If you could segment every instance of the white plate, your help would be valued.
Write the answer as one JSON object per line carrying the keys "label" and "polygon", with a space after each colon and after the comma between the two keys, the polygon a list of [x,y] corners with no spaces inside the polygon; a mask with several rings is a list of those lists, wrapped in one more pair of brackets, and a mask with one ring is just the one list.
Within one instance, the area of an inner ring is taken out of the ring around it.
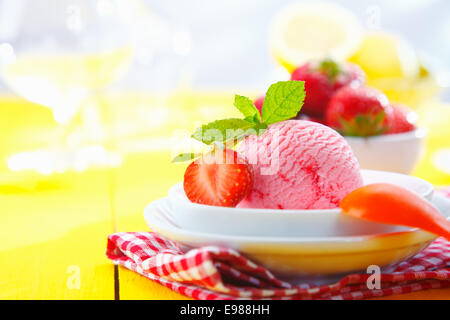
{"label": "white plate", "polygon": [[[249,208],[233,208],[203,205],[190,202],[184,194],[183,186],[180,182],[169,190],[169,200],[167,205],[173,219],[181,228],[194,231],[208,232],[217,234],[257,236],[325,236],[334,235],[338,236],[349,235],[354,236],[401,231],[405,228],[365,221],[340,214],[340,209],[308,210],[253,209]],[[424,180],[406,175],[380,171],[362,170],[363,179],[365,184],[383,182],[395,184],[407,188],[425,198],[430,199],[434,190],[432,185]]]}
{"label": "white plate", "polygon": [[[314,278],[320,280],[324,277],[334,276],[364,270],[370,265],[377,265],[381,267],[387,267],[418,253],[437,237],[433,234],[414,228],[407,228],[406,231],[373,235],[357,236],[339,236],[332,234],[327,236],[293,237],[241,236],[199,232],[182,228],[175,223],[167,206],[167,197],[151,203],[145,210],[144,215],[147,223],[151,230],[160,234],[187,247],[197,247],[207,245],[220,245],[238,250],[254,261],[261,264],[282,277],[299,277],[306,276],[309,280]],[[439,195],[434,195],[432,202],[444,216],[450,217],[450,201]]]}

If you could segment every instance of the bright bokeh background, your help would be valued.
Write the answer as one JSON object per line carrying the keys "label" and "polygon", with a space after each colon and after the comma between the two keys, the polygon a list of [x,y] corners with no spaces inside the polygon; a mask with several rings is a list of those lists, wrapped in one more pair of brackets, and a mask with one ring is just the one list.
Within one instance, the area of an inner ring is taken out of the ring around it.
{"label": "bright bokeh background", "polygon": [[[30,1],[24,11],[20,0],[0,0],[0,68],[4,67],[14,52],[17,59],[0,76],[0,259],[0,273],[9,276],[0,280],[0,298],[14,299],[85,298],[114,299],[114,269],[104,255],[106,235],[118,231],[148,230],[141,213],[149,202],[166,195],[169,187],[181,180],[186,164],[171,164],[171,156],[187,146],[186,138],[198,124],[236,115],[232,102],[235,93],[256,97],[275,81],[288,78],[287,72],[273,55],[274,48],[269,39],[272,19],[279,10],[289,3],[306,1],[274,0],[116,0],[87,0],[98,15],[105,17],[106,26],[91,19],[88,25],[78,18],[77,0],[70,1],[69,9],[62,7],[63,0]],[[428,130],[425,154],[413,173],[439,186],[450,185],[450,2],[446,0],[333,1],[342,5],[358,18],[365,31],[401,36],[422,66],[413,78],[398,73],[399,61],[395,49],[397,42],[391,43],[383,36],[381,45],[370,42],[366,51],[352,58],[379,72],[373,65],[383,60],[386,74],[369,79],[373,85],[384,86],[389,96],[408,102],[419,113],[420,125]],[[146,299],[184,298],[125,269],[119,269],[120,298]],[[67,288],[67,272],[73,265],[81,269],[81,290]],[[67,47],[62,52],[54,45],[55,37]],[[21,29],[26,28],[28,37],[16,38]],[[32,47],[31,55],[18,55]],[[113,7],[119,9],[114,16],[110,15]],[[79,42],[78,34],[87,36]]]}
{"label": "bright bokeh background", "polygon": [[[5,97],[23,98],[52,109],[54,118],[62,133],[53,134],[53,140],[39,134],[23,138],[26,148],[22,151],[17,143],[3,149],[0,165],[15,172],[38,171],[46,175],[67,170],[84,171],[94,164],[100,167],[120,166],[126,154],[145,152],[174,152],[173,137],[178,134],[185,137],[197,124],[224,116],[232,115],[231,101],[235,92],[255,97],[264,92],[270,83],[289,77],[284,66],[294,63],[278,55],[278,48],[268,37],[274,29],[273,18],[286,5],[307,1],[210,1],[98,0],[92,5],[100,18],[106,18],[106,24],[96,24],[78,16],[77,1],[61,11],[61,1],[29,2],[23,8],[22,1],[0,0],[0,55],[5,66],[11,52],[16,54],[17,63],[4,67],[0,81],[0,93]],[[421,175],[429,174],[436,184],[446,184],[448,179],[448,141],[449,103],[450,55],[450,3],[442,0],[386,1],[343,1],[333,1],[347,9],[359,20],[365,35],[381,33],[381,37],[364,42],[349,60],[361,64],[368,74],[368,83],[385,91],[391,99],[401,101],[416,109],[420,116],[420,124],[429,130],[428,151],[417,172]],[[28,117],[21,110],[4,105],[7,116],[2,131],[12,130],[25,137],[30,128],[13,125],[15,117]],[[48,160],[62,144],[71,150],[58,153],[59,160],[50,165]],[[60,53],[58,47],[52,47],[52,42],[64,42],[65,49]],[[68,158],[77,159],[75,164],[63,165]],[[67,38],[61,24],[71,32]],[[113,8],[118,8],[116,14],[108,17]],[[50,145],[53,151],[42,150]],[[79,34],[86,38],[78,42]],[[101,46],[94,42],[102,38]],[[414,71],[410,77],[406,69]],[[26,36],[16,40],[25,31]],[[414,67],[404,69],[407,64]]]}
{"label": "bright bokeh background", "polygon": [[[83,8],[79,21],[76,0],[65,9],[61,1],[29,2],[23,7],[20,1],[0,0],[0,52],[4,66],[10,52],[16,53],[16,63],[4,68],[0,80],[0,92],[5,99],[16,99],[25,106],[28,100],[51,108],[57,132],[49,133],[52,138],[36,132],[29,126],[21,127],[13,123],[28,117],[29,113],[3,103],[5,128],[22,137],[24,147],[10,139],[3,140],[5,145],[1,151],[0,167],[22,174],[37,172],[47,175],[68,170],[83,172],[91,167],[120,167],[127,155],[141,153],[173,153],[185,145],[188,134],[200,123],[235,114],[231,104],[234,93],[240,93],[255,97],[264,92],[272,82],[289,78],[284,66],[296,65],[277,54],[277,45],[270,40],[275,15],[287,5],[308,1],[208,1],[100,0],[91,3],[99,18],[106,17],[107,27],[83,20]],[[380,37],[364,42],[349,60],[361,64],[368,74],[368,83],[385,91],[391,99],[408,104],[420,114],[420,125],[429,130],[427,153],[415,172],[437,184],[449,184],[449,145],[450,135],[447,124],[450,120],[449,102],[450,56],[450,3],[441,0],[387,1],[343,1],[332,1],[346,8],[359,20],[366,38],[382,33]],[[40,115],[49,112],[45,107],[28,108]],[[65,43],[64,51],[52,47],[52,41]],[[31,54],[21,55],[19,50],[33,48]],[[66,37],[60,22],[72,32]],[[95,39],[103,39],[99,49],[95,49]],[[108,16],[117,7],[117,12],[109,18],[113,22],[108,25]],[[27,35],[17,42],[17,35],[23,34],[24,29]],[[87,38],[80,42],[77,37],[81,34]],[[410,77],[406,69],[414,71]],[[401,69],[409,63],[411,68]],[[173,165],[167,164],[165,171]]]}
{"label": "bright bokeh background", "polygon": [[[156,0],[131,0],[127,2],[136,8],[139,19],[132,21],[132,29],[137,38],[138,50],[134,67],[120,85],[135,88],[139,85],[147,89],[152,85],[161,87],[182,81],[188,81],[195,89],[248,89],[261,91],[279,75],[276,64],[271,57],[267,39],[270,22],[277,10],[290,3],[307,1],[281,0],[268,0],[263,2],[255,0],[238,1],[198,0],[189,1],[177,0],[160,1]],[[380,29],[402,34],[436,70],[443,74],[450,72],[450,3],[445,0],[402,0],[398,1],[380,0],[376,1],[364,0],[359,1],[341,0],[332,2],[344,5],[356,15],[367,30],[376,30]],[[6,11],[0,9],[0,41],[8,38],[7,26],[13,17],[2,16]],[[167,37],[171,37],[174,56],[167,54]],[[53,14],[44,6],[40,6],[41,12],[35,13],[44,16]],[[1,4],[10,0],[1,0]]]}

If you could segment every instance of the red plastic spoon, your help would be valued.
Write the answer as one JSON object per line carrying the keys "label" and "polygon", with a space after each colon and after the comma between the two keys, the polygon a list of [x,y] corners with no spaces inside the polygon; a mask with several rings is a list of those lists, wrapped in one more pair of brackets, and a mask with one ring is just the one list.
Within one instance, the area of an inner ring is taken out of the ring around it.
{"label": "red plastic spoon", "polygon": [[410,191],[404,188],[395,185],[384,183],[377,183],[364,186],[355,190],[342,199],[340,206],[343,213],[361,219],[388,224],[416,227],[446,238],[450,241],[450,222],[433,206],[429,202]]}

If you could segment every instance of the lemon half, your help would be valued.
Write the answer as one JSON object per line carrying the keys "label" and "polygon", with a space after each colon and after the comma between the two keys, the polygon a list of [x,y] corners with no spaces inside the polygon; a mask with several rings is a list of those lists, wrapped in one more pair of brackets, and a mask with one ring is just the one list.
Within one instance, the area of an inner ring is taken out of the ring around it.
{"label": "lemon half", "polygon": [[277,60],[291,72],[297,66],[309,60],[316,60],[326,58],[330,58],[338,60],[342,60],[346,59],[354,53],[359,45],[362,33],[362,28],[358,20],[350,11],[336,4],[324,2],[315,3],[297,3],[284,7],[274,18],[270,27],[269,40],[271,52]]}

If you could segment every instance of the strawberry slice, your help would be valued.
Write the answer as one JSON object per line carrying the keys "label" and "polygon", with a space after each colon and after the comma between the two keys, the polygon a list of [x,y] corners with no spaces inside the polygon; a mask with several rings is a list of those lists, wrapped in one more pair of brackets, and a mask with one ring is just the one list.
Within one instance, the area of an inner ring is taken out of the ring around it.
{"label": "strawberry slice", "polygon": [[186,195],[191,202],[209,205],[229,207],[234,207],[251,191],[253,184],[253,174],[251,168],[242,157],[240,157],[236,151],[228,149],[222,150],[215,149],[215,151],[204,155],[190,164],[185,171],[183,187]]}
{"label": "strawberry slice", "polygon": [[354,217],[370,221],[388,224],[416,227],[446,238],[450,241],[450,222],[433,206],[429,202],[410,191],[404,188],[395,185],[384,183],[377,183],[364,186],[353,191],[341,200],[340,205],[343,213]]}

